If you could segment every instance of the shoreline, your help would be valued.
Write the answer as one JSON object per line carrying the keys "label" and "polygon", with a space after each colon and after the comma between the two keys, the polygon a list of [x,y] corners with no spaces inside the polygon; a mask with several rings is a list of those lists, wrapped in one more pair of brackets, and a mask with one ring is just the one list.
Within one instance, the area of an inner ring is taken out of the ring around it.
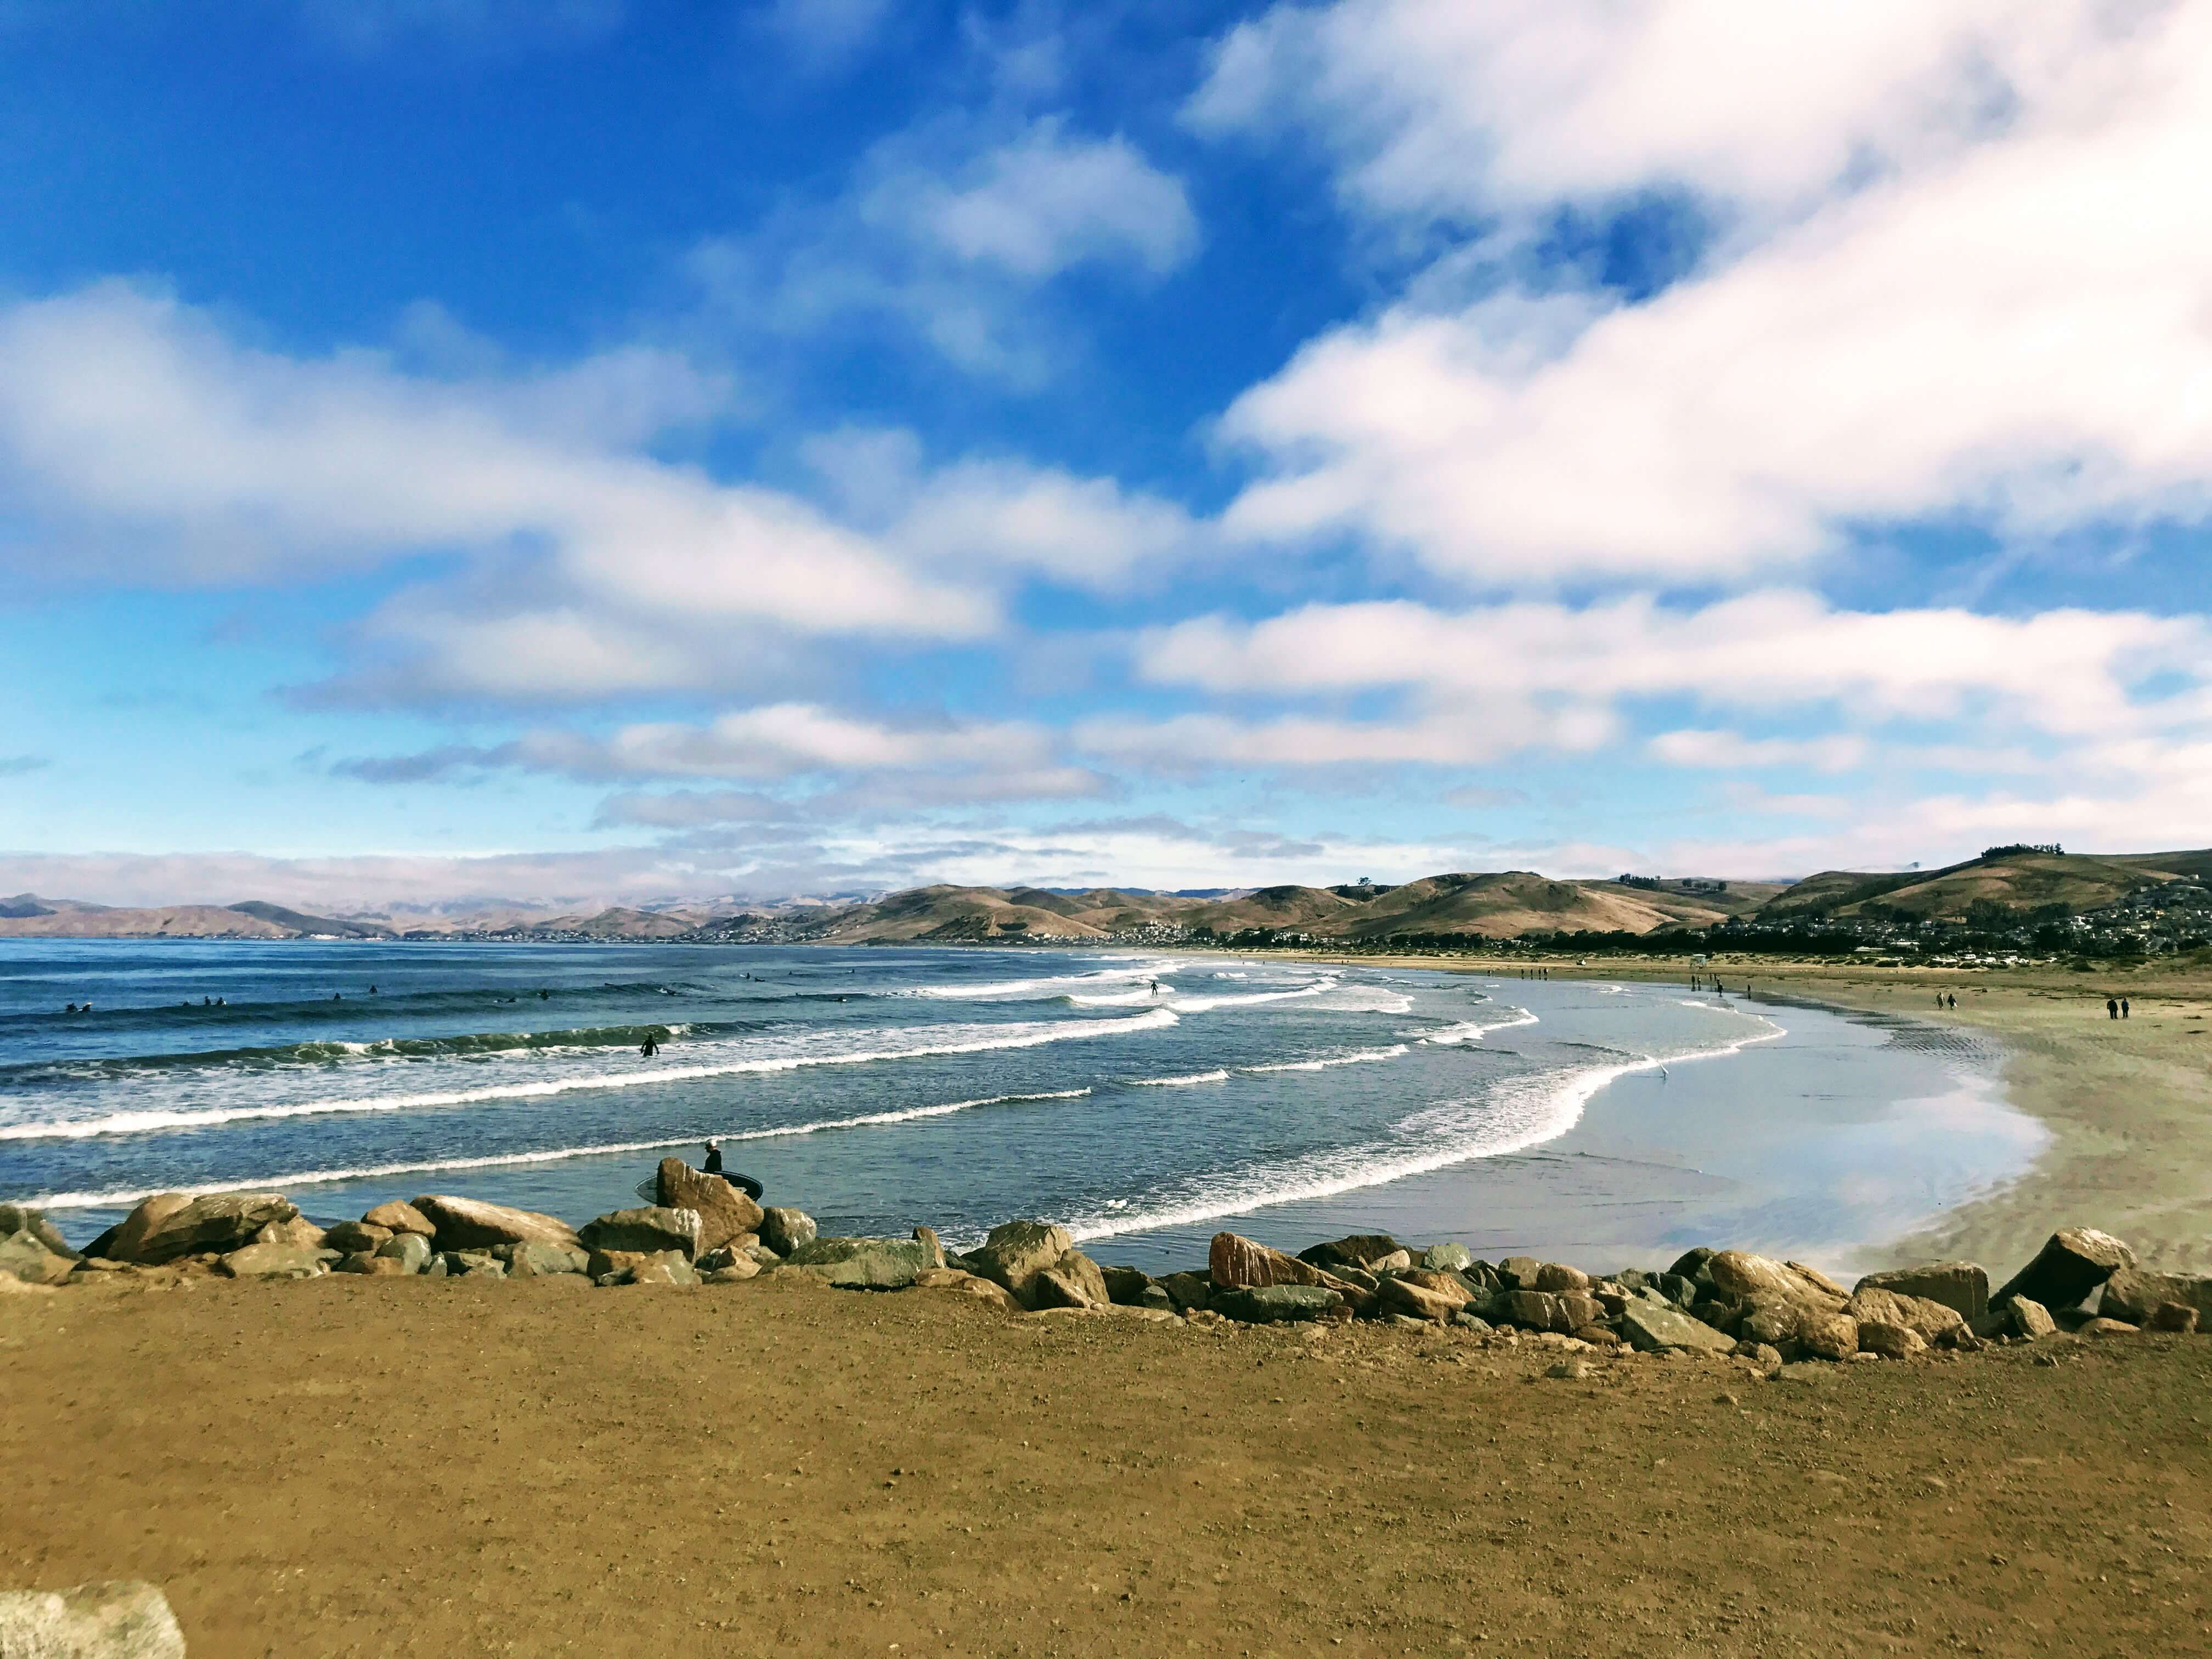
{"label": "shoreline", "polygon": [[[2008,1105],[2041,1127],[2050,1139],[2020,1178],[1960,1204],[1928,1225],[1887,1242],[1875,1251],[1893,1265],[1937,1259],[2024,1260],[2053,1224],[2091,1226],[2129,1240],[2146,1263],[2169,1272],[2212,1272],[2212,976],[2122,969],[2099,978],[2053,969],[1997,970],[1886,969],[1756,958],[1717,961],[1706,971],[1749,981],[1753,1003],[1767,989],[1839,1009],[1909,1018],[1936,1027],[1963,1026],[1992,1036],[2006,1055],[1998,1073]],[[1318,954],[1297,958],[1318,964],[1389,966],[1511,978],[1540,968],[1559,978],[1673,983],[1687,980],[1686,965],[1650,959],[1490,958]],[[2105,1018],[2103,1000],[2113,984],[2136,1006],[2124,1022]],[[1956,1010],[1933,1006],[1938,989],[1960,997]]]}

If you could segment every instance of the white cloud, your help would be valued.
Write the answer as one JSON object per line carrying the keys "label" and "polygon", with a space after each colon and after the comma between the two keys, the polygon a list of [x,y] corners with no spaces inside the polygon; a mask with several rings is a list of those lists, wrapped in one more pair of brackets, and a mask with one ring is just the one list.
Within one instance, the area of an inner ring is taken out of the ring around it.
{"label": "white cloud", "polygon": [[[1267,540],[1352,532],[1482,585],[1534,587],[1581,577],[1737,580],[1837,548],[1851,526],[1952,513],[2030,537],[2118,517],[2200,520],[2212,510],[2212,339],[2203,297],[2212,285],[2212,222],[2196,210],[2197,183],[2212,131],[2212,11],[2174,7],[2070,58],[2030,29],[2038,75],[1985,137],[1919,154],[1771,234],[1744,238],[1704,271],[1641,305],[1571,295],[1532,329],[1529,297],[1509,293],[1440,313],[1404,305],[1310,343],[1283,373],[1239,398],[1223,426],[1267,471],[1229,512],[1231,530]],[[1761,13],[1802,30],[1794,49],[1819,63],[1812,8]],[[2052,7],[2078,34],[2107,9]],[[1757,133],[1744,133],[1729,153],[1755,154]]]}
{"label": "white cloud", "polygon": [[1069,349],[1066,325],[1047,291],[1054,281],[1080,267],[1097,268],[1149,284],[1175,271],[1196,252],[1200,230],[1182,182],[1155,167],[1126,137],[1076,134],[1058,114],[1020,118],[989,114],[933,120],[878,143],[860,162],[845,192],[824,203],[793,203],[747,234],[708,239],[693,252],[692,271],[718,309],[744,324],[805,338],[851,327],[855,319],[887,319],[964,370],[1033,390],[1048,380]]}
{"label": "white cloud", "polygon": [[1199,713],[1151,720],[1106,716],[1079,722],[1071,736],[1082,751],[1166,771],[1213,773],[1247,768],[1294,769],[1323,766],[1417,764],[1448,767],[1481,763],[1532,748],[1583,753],[1602,747],[1618,733],[1615,723],[1605,711],[1583,706],[1550,710],[1503,698],[1427,712],[1399,720],[1353,720],[1291,715],[1259,720]]}
{"label": "white cloud", "polygon": [[878,40],[896,11],[891,0],[772,0],[760,17],[763,27],[783,42],[806,69],[819,70],[839,66],[857,57]]}
{"label": "white cloud", "polygon": [[1822,772],[1839,773],[1856,769],[1866,762],[1870,746],[1862,736],[1841,735],[1808,739],[1772,738],[1755,739],[1729,731],[1681,729],[1658,734],[1646,746],[1653,757],[1680,767],[1726,769],[1757,767],[1808,767]]}

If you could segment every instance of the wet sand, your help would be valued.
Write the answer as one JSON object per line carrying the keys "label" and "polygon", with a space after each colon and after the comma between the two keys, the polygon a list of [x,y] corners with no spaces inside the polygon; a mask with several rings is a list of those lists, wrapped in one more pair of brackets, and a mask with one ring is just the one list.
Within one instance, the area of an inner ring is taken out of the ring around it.
{"label": "wet sand", "polygon": [[936,1291],[879,1296],[786,1284],[595,1291],[580,1281],[386,1280],[335,1275],[311,1281],[0,1296],[9,1409],[0,1416],[0,1552],[11,1585],[138,1576],[166,1587],[195,1656],[479,1654],[1201,1656],[2165,1654],[2201,1651],[2212,1594],[2212,1340],[2152,1337],[1990,1352],[1958,1359],[1820,1368],[1813,1382],[1757,1382],[1727,1362],[1637,1358],[1596,1364],[1582,1381],[1546,1377],[1558,1349],[1387,1328],[1210,1330],[1115,1316],[1010,1317]]}

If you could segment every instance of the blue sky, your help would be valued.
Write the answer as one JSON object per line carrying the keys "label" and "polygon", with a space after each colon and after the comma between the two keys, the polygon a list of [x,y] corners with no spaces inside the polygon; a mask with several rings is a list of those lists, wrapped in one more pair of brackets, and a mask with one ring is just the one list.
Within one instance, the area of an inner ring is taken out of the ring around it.
{"label": "blue sky", "polygon": [[1209,886],[1506,867],[1760,876],[1954,859],[2015,838],[2118,851],[2203,844],[2212,811],[2204,531],[2212,479],[2212,228],[2197,208],[2212,118],[2212,21],[2202,6],[1998,0],[1743,12],[1689,0],[1313,0],[1313,3],[937,5],[820,0],[648,7],[632,0],[249,0],[213,10],[125,0],[0,3],[0,887],[126,902],[273,896],[337,907],[865,891],[930,880]]}

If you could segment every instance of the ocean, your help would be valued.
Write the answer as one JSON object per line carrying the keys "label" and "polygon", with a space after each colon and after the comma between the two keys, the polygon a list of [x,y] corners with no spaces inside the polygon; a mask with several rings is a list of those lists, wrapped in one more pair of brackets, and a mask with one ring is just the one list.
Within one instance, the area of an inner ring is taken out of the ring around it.
{"label": "ocean", "polygon": [[1598,1267],[1662,1262],[1693,1243],[1741,1243],[1847,1270],[1902,1233],[2026,1170],[2042,1132],[2004,1103],[1995,1050],[1948,1027],[1680,987],[1103,950],[0,939],[0,1199],[40,1206],[80,1244],[152,1191],[276,1188],[325,1222],[423,1192],[453,1192],[582,1219],[626,1205],[663,1155],[698,1160],[705,1137],[720,1137],[727,1162],[835,1232],[897,1233],[927,1223],[957,1247],[1014,1216],[1059,1221],[1101,1258],[1159,1270],[1202,1262],[1210,1234],[1225,1226],[1291,1249],[1353,1230],[1462,1240],[1487,1256],[1522,1250]]}

